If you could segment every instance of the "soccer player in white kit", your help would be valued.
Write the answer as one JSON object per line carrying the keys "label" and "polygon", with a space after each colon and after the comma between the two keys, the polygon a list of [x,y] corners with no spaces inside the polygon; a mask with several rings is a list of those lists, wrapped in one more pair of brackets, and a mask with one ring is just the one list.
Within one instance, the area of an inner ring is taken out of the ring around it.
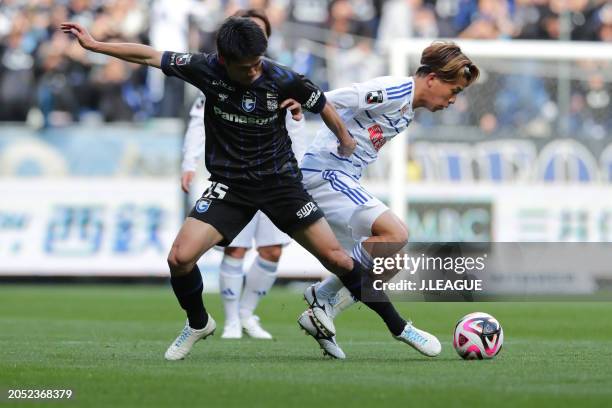
{"label": "soccer player in white kit", "polygon": [[[334,233],[345,250],[353,253],[353,257],[371,268],[372,256],[362,244],[381,242],[401,244],[398,249],[408,242],[408,230],[405,224],[384,204],[361,186],[359,180],[365,168],[377,159],[379,151],[385,143],[408,127],[414,116],[414,109],[425,108],[432,112],[444,109],[455,102],[457,95],[476,80],[480,71],[461,51],[453,42],[434,42],[423,51],[420,66],[413,77],[381,77],[325,93],[326,97],[336,108],[352,136],[357,142],[356,151],[348,158],[336,155],[336,139],[329,131],[321,130],[305,154],[300,167],[304,175],[303,184],[323,211]],[[330,276],[322,282],[306,289],[304,296],[310,307],[298,318],[299,325],[315,338],[326,354],[336,358],[345,358],[344,353],[336,343],[333,320],[340,312],[357,301],[336,276]],[[433,336],[412,326],[416,333],[408,333],[408,337]]]}
{"label": "soccer player in white kit", "polygon": [[[251,337],[259,339],[272,339],[272,335],[263,328],[254,312],[261,298],[267,294],[276,280],[279,260],[284,246],[291,242],[291,238],[277,228],[263,212],[258,211],[254,217],[224,250],[224,255],[220,266],[219,281],[225,316],[222,339],[237,339],[242,337],[243,331]],[[201,91],[190,109],[190,119],[184,139],[181,186],[184,192],[188,192],[198,164],[201,160],[204,153],[204,116],[205,96]],[[301,159],[305,146],[305,138],[299,135],[304,126],[303,116],[300,120],[294,120],[289,109],[286,120],[287,130],[292,140],[293,149],[297,159]],[[251,9],[238,11],[235,15],[250,18],[261,27],[265,34],[269,37],[271,33],[270,24],[264,13],[258,10]],[[255,245],[258,255],[245,273],[243,269],[243,263],[246,252]]]}

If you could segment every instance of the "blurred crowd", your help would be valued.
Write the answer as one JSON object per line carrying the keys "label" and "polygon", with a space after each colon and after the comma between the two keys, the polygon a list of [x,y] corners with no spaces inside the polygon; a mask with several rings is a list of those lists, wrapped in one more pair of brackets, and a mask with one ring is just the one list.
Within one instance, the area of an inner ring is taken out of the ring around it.
{"label": "blurred crowd", "polygon": [[[140,121],[155,117],[182,117],[189,102],[185,97],[185,87],[181,81],[163,76],[161,72],[85,51],[58,29],[60,22],[70,20],[83,23],[97,40],[147,43],[160,50],[214,51],[214,32],[223,18],[242,8],[264,8],[274,28],[268,52],[271,57],[310,77],[326,90],[387,73],[386,46],[390,39],[402,37],[497,39],[524,39],[593,41],[612,42],[612,4],[606,0],[107,0],[0,0],[0,121],[30,121],[44,127],[91,121]],[[556,85],[526,66],[518,67],[521,74],[496,75],[491,71],[479,85],[480,106],[471,112],[475,102],[462,97],[454,110],[438,117],[423,115],[423,124],[478,125],[483,133],[496,132],[505,127],[529,126],[537,135],[543,120],[551,121],[558,113]],[[566,130],[579,131],[590,123],[590,132],[597,128],[605,135],[611,128],[611,79],[597,66],[586,67],[589,77],[571,80],[571,98],[568,108],[578,117],[568,119]]]}

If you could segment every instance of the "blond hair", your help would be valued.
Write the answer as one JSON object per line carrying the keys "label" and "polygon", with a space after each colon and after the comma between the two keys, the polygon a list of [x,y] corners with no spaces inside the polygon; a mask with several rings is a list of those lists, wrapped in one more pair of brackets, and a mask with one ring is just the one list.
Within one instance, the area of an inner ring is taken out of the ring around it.
{"label": "blond hair", "polygon": [[480,73],[478,68],[461,50],[455,43],[448,41],[435,41],[423,51],[420,62],[421,66],[417,69],[416,76],[425,76],[430,73],[434,73],[441,80],[447,82],[457,82],[462,78],[466,80],[469,87],[478,77]]}

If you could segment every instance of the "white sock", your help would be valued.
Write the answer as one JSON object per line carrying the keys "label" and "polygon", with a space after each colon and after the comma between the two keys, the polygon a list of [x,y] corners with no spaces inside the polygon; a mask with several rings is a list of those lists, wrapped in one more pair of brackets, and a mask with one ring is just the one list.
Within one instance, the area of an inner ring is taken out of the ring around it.
{"label": "white sock", "polygon": [[327,300],[334,296],[338,291],[344,287],[340,279],[335,275],[330,275],[324,280],[318,284],[315,288],[315,293],[318,299]]}
{"label": "white sock", "polygon": [[269,261],[257,256],[247,272],[246,277],[244,290],[240,302],[240,318],[244,319],[250,317],[253,313],[260,299],[268,293],[276,280],[277,274],[278,263]]}
{"label": "white sock", "polygon": [[[357,302],[357,301],[347,289],[343,285],[339,278],[335,275],[331,275],[318,285],[315,289],[316,296],[320,299],[327,300],[332,307],[331,313],[331,317],[334,318],[340,313]],[[361,243],[357,243],[353,249],[353,258],[362,264],[363,267],[367,269],[371,269],[373,265],[373,261],[371,256],[363,247]]]}
{"label": "white sock", "polygon": [[334,320],[340,313],[348,308],[357,302],[357,298],[356,300],[347,288],[342,287],[336,294],[329,299],[329,302],[332,307],[331,310],[331,316]]}
{"label": "white sock", "polygon": [[242,290],[244,279],[244,275],[242,267],[243,263],[243,259],[238,259],[224,254],[224,256],[220,266],[219,282],[221,295],[225,312],[225,321],[239,321],[239,301]]}
{"label": "white sock", "polygon": [[357,260],[366,270],[371,270],[373,267],[373,260],[372,256],[368,253],[361,243],[357,243],[353,248],[352,255],[353,259]]}

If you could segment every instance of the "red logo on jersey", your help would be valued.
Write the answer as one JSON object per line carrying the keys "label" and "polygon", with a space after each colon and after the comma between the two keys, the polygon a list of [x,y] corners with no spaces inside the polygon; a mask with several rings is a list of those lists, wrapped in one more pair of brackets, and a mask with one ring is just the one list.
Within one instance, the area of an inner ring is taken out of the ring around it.
{"label": "red logo on jersey", "polygon": [[376,124],[368,128],[370,139],[376,151],[379,151],[386,142],[386,139],[384,138],[383,131],[380,125]]}

